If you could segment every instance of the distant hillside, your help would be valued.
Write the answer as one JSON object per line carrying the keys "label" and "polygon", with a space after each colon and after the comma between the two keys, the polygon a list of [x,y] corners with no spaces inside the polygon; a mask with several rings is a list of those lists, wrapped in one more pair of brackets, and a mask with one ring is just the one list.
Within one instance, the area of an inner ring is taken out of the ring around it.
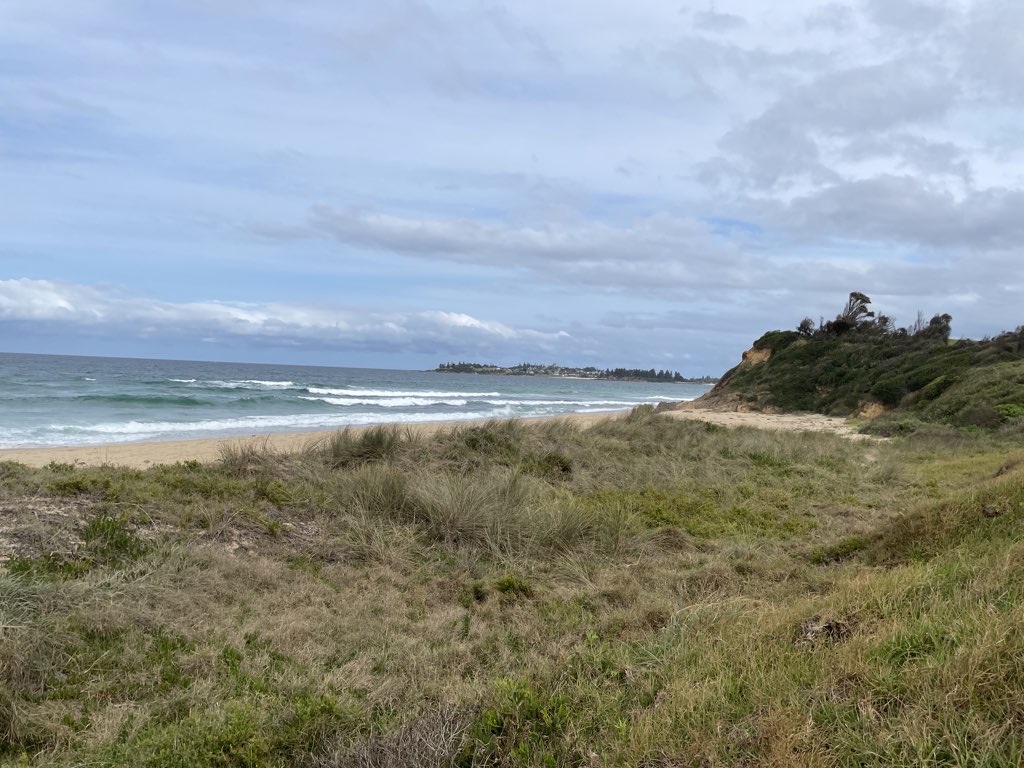
{"label": "distant hillside", "polygon": [[724,375],[718,385],[700,401],[705,404],[756,410],[811,411],[840,416],[859,415],[875,416],[885,411],[960,426],[993,427],[1011,419],[1024,418],[1024,326],[989,339],[950,341],[951,315],[937,315],[927,322],[920,318],[912,327],[897,328],[890,318],[870,311],[870,298],[854,292],[836,320],[816,324],[807,318],[794,331],[768,331],[744,354],[742,362]]}

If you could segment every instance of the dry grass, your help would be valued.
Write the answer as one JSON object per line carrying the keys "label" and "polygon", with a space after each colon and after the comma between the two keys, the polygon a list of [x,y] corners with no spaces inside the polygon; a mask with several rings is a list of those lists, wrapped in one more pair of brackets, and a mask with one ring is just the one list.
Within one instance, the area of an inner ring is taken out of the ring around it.
{"label": "dry grass", "polygon": [[565,423],[497,422],[422,438],[396,429],[340,435],[294,456],[263,450],[231,451],[216,465],[184,464],[147,470],[0,467],[0,554],[9,558],[0,577],[0,759],[34,765],[256,766],[541,765],[1019,765],[1022,759],[1024,624],[1020,615],[1024,470],[1018,444],[987,437],[863,444],[823,435],[726,430],[640,412],[584,431]]}

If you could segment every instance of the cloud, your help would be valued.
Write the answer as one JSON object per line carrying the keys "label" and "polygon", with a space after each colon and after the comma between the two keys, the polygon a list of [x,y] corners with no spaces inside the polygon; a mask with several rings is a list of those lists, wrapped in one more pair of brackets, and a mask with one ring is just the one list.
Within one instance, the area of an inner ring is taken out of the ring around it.
{"label": "cloud", "polygon": [[705,12],[699,12],[694,15],[694,27],[699,30],[716,33],[721,33],[728,32],[744,28],[747,24],[746,20],[739,16],[731,14],[707,11]]}
{"label": "cloud", "polygon": [[960,89],[935,66],[927,67],[917,59],[895,59],[881,64],[849,68],[819,76],[809,82],[784,92],[760,115],[732,129],[719,142],[726,155],[703,165],[703,171],[711,180],[730,175],[741,184],[765,189],[803,179],[820,185],[839,181],[841,168],[832,167],[825,152],[834,143],[842,154],[851,155],[845,144],[856,143],[856,154],[863,156],[872,148],[872,156],[893,156],[901,163],[905,154],[914,156],[909,162],[921,162],[923,148],[930,143],[920,137],[903,138],[902,143],[877,141],[881,135],[941,119],[954,105]]}
{"label": "cloud", "polygon": [[[957,310],[958,328],[965,334],[991,333],[1017,323],[1015,306],[1024,299],[1024,286],[1007,278],[1023,254],[1024,227],[1016,213],[1024,204],[1024,194],[1010,189],[992,189],[957,198],[940,184],[930,185],[911,175],[884,175],[857,181],[840,181],[786,201],[750,199],[742,212],[747,223],[725,229],[729,236],[711,235],[712,223],[659,215],[618,227],[592,221],[533,228],[457,219],[414,219],[375,212],[318,210],[315,223],[348,249],[371,248],[430,264],[442,260],[487,268],[505,276],[500,284],[522,284],[521,272],[532,275],[533,289],[570,297],[588,291],[619,297],[631,307],[614,311],[617,330],[631,325],[634,335],[656,329],[707,329],[724,335],[743,326],[760,333],[763,324],[788,323],[788,314],[825,314],[853,289],[888,297],[887,311],[905,318],[924,306],[927,311]],[[573,336],[593,338],[601,333],[592,316]],[[748,248],[736,247],[734,230],[750,230]],[[990,296],[988,305],[963,299],[965,294]],[[766,242],[758,223],[773,227],[772,239]],[[592,299],[583,306],[606,309],[604,299]],[[670,318],[670,324],[651,325],[651,317]],[[985,285],[1002,285],[998,296]]]}
{"label": "cloud", "polygon": [[962,61],[963,73],[972,83],[985,89],[988,99],[997,103],[1007,100],[1016,105],[1024,104],[1024,80],[1020,75],[1024,68],[1024,6],[1013,0],[978,0],[970,5],[962,50]]}
{"label": "cloud", "polygon": [[120,334],[135,338],[202,339],[206,341],[320,349],[369,349],[399,351],[413,349],[421,351],[502,350],[519,347],[553,349],[570,338],[568,332],[514,328],[499,322],[478,319],[463,313],[442,311],[407,313],[375,312],[349,308],[299,306],[280,303],[249,303],[214,301],[170,302],[129,295],[111,288],[28,279],[0,280],[0,325],[45,330],[56,330],[66,334]]}
{"label": "cloud", "polygon": [[929,0],[929,2],[920,2],[916,0],[867,0],[865,8],[870,19],[876,24],[904,32],[920,32],[933,30],[947,22],[952,11],[944,0]]}
{"label": "cloud", "polygon": [[429,254],[476,263],[516,266],[536,261],[547,263],[562,261],[576,261],[603,256],[642,257],[644,250],[678,247],[682,242],[705,236],[707,229],[695,220],[661,215],[645,219],[632,226],[617,227],[600,222],[564,223],[533,227],[458,218],[436,219],[402,217],[366,209],[335,209],[318,205],[311,212],[311,225],[326,232],[343,244],[378,248],[412,254]]}
{"label": "cloud", "polygon": [[807,29],[812,31],[821,30],[827,30],[839,34],[851,29],[856,22],[856,13],[851,6],[840,3],[828,3],[816,9],[804,19],[804,24]]}
{"label": "cloud", "polygon": [[840,151],[844,160],[862,162],[877,158],[892,158],[900,169],[911,171],[924,177],[937,176],[953,176],[968,184],[972,182],[973,174],[968,157],[968,150],[952,141],[937,141],[902,131],[888,132],[852,137]]}
{"label": "cloud", "polygon": [[[539,279],[577,285],[588,285],[610,291],[668,291],[680,295],[742,279],[744,259],[736,248],[712,232],[709,224],[695,219],[661,214],[645,218],[630,225],[616,226],[597,221],[558,222],[540,226],[521,226],[468,219],[410,218],[364,209],[336,209],[320,206],[312,210],[309,233],[324,232],[345,247],[376,249],[419,259],[440,260],[534,274]],[[293,226],[278,230],[286,236],[297,231]]]}
{"label": "cloud", "polygon": [[783,217],[789,226],[816,236],[826,232],[835,237],[924,245],[934,249],[965,248],[991,250],[1019,248],[1024,239],[1024,218],[1019,214],[1024,208],[1024,190],[997,188],[974,191],[960,200],[940,186],[932,186],[913,176],[884,175],[868,179],[844,182],[815,193],[794,199],[785,209]]}

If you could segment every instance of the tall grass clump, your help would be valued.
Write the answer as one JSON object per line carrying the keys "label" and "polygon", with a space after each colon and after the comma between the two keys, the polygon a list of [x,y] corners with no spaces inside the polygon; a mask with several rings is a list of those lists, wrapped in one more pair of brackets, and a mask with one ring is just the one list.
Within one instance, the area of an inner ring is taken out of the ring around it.
{"label": "tall grass clump", "polygon": [[356,431],[350,428],[337,431],[312,446],[310,452],[331,469],[337,469],[365,464],[390,462],[399,458],[402,454],[414,448],[417,440],[412,431],[393,425],[379,425]]}
{"label": "tall grass clump", "polygon": [[476,543],[520,542],[528,532],[528,524],[537,503],[537,488],[523,475],[513,470],[497,469],[471,477],[449,472],[418,474],[413,481],[415,503],[413,507],[413,521],[424,526],[430,537],[436,540],[455,543],[471,542]]}
{"label": "tall grass clump", "polygon": [[272,473],[279,465],[282,457],[266,440],[261,443],[250,442],[226,443],[220,447],[220,466],[228,475],[241,476]]}

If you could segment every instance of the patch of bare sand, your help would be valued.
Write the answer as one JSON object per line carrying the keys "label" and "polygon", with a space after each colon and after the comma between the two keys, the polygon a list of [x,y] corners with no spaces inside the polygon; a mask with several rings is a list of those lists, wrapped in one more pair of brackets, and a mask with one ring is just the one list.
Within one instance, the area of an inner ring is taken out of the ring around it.
{"label": "patch of bare sand", "polygon": [[746,426],[761,429],[781,431],[799,431],[822,432],[834,434],[852,439],[869,439],[866,435],[858,434],[855,427],[842,418],[807,413],[795,414],[776,414],[757,412],[742,412],[693,407],[682,410],[673,410],[662,412],[667,416],[680,419],[698,420],[728,427]]}

